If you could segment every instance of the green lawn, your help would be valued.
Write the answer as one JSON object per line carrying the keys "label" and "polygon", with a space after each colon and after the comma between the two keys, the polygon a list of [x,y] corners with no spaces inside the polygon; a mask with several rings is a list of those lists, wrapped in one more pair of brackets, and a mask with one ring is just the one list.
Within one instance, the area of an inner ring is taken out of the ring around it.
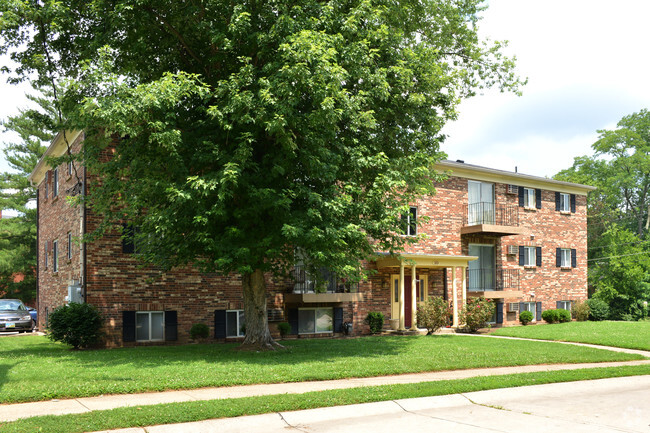
{"label": "green lawn", "polygon": [[497,335],[548,340],[577,342],[634,349],[646,350],[650,351],[650,321],[636,322],[623,322],[604,321],[600,322],[572,322],[560,324],[525,326],[502,328],[497,330],[492,334]]}
{"label": "green lawn", "polygon": [[265,396],[132,407],[61,416],[40,416],[0,425],[0,433],[26,433],[37,432],[60,433],[74,433],[163,424],[167,424],[295,410],[410,398],[461,393],[491,389],[583,380],[591,380],[600,378],[650,374],[650,365],[632,366],[558,371],[469,378],[467,379],[355,388],[351,389]]}
{"label": "green lawn", "polygon": [[416,372],[518,365],[592,362],[641,359],[641,356],[622,354],[604,350],[538,342],[446,335],[413,337],[372,337],[352,339],[310,339],[284,341],[288,350],[263,353],[237,352],[235,344],[219,344],[147,347],[107,350],[74,351],[39,336],[0,339],[0,403],[31,401],[73,397],[245,384],[286,382],[386,375]]}

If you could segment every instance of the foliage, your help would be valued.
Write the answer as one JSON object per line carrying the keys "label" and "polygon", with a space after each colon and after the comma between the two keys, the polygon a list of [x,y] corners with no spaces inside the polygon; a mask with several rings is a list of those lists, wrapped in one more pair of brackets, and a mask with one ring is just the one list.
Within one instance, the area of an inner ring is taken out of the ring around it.
{"label": "foliage", "polygon": [[369,312],[366,317],[364,321],[370,328],[370,332],[373,334],[378,334],[383,330],[384,322],[385,317],[383,313],[379,312]]}
{"label": "foliage", "polygon": [[526,310],[519,313],[519,320],[521,324],[525,326],[533,320],[533,316],[532,312]]}
{"label": "foliage", "polygon": [[204,339],[209,337],[209,332],[210,334],[209,328],[208,326],[202,323],[194,323],[190,329],[190,336],[192,340]]}
{"label": "foliage", "polygon": [[428,330],[428,334],[432,334],[441,328],[449,325],[449,318],[452,313],[452,309],[449,302],[443,299],[442,297],[435,296],[433,297],[429,297],[424,303],[419,305],[417,311],[417,323],[419,327],[423,327]]}
{"label": "foliage", "polygon": [[476,297],[474,298],[469,298],[466,304],[462,309],[460,313],[460,320],[464,325],[464,329],[470,332],[476,332],[478,329],[486,327],[488,322],[493,315],[495,306],[491,300],[480,297]]}
{"label": "foliage", "polygon": [[572,319],[571,312],[565,309],[558,309],[558,319],[560,323],[566,323],[571,321]]}
{"label": "foliage", "polygon": [[606,320],[609,316],[609,306],[606,302],[601,299],[597,298],[592,298],[586,301],[589,307],[589,316],[590,320],[595,321],[599,321]]}
{"label": "foliage", "polygon": [[283,338],[287,336],[290,332],[291,331],[291,327],[289,323],[287,322],[279,322],[277,326],[279,332],[281,337]]}
{"label": "foliage", "polygon": [[572,307],[571,312],[572,317],[579,321],[587,321],[589,318],[589,306],[587,302],[579,301],[573,303]]}
{"label": "foliage", "polygon": [[487,86],[517,91],[522,83],[514,73],[514,61],[502,55],[503,43],[487,43],[478,38],[478,23],[483,1],[330,1],[183,2],[160,0],[136,7],[127,0],[65,0],[45,3],[1,2],[0,53],[9,52],[19,64],[15,74],[42,82],[63,78],[66,88],[61,101],[69,129],[85,130],[84,159],[90,172],[103,178],[92,186],[87,205],[101,218],[96,237],[126,219],[137,225],[144,240],[140,259],[167,268],[192,263],[206,271],[237,272],[242,276],[247,333],[244,343],[261,348],[273,347],[266,318],[264,272],[287,273],[297,251],[303,251],[310,268],[329,267],[342,278],[361,278],[358,264],[378,250],[395,253],[415,238],[400,236],[400,216],[417,197],[434,191],[433,182],[442,178],[434,169],[434,163],[445,156],[439,151],[444,123],[457,117],[456,108],[460,100]]}
{"label": "foliage", "polygon": [[558,323],[559,321],[559,317],[558,310],[554,309],[550,309],[542,312],[542,319],[548,323]]}
{"label": "foliage", "polygon": [[98,343],[103,335],[102,328],[102,318],[99,312],[93,305],[85,303],[71,303],[57,308],[49,315],[48,322],[48,337],[53,341],[61,342],[70,345],[75,349],[92,347]]}

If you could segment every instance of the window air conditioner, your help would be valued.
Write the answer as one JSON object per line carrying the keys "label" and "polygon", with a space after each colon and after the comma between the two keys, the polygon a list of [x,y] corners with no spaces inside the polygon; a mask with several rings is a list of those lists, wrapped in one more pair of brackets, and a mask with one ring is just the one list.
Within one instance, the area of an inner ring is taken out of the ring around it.
{"label": "window air conditioner", "polygon": [[507,254],[510,255],[514,255],[518,254],[518,246],[516,245],[509,245],[507,250]]}
{"label": "window air conditioner", "polygon": [[510,194],[518,194],[518,186],[516,185],[509,184],[507,187],[507,193]]}
{"label": "window air conditioner", "polygon": [[519,303],[515,303],[517,302],[513,303],[508,303],[508,312],[518,312],[519,310]]}

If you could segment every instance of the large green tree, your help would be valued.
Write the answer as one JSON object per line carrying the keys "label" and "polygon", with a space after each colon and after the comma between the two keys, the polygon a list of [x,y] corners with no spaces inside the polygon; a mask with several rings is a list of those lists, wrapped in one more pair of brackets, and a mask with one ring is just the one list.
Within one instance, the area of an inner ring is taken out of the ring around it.
{"label": "large green tree", "polygon": [[296,260],[294,251],[301,251],[301,260],[315,268],[326,265],[347,278],[359,277],[361,260],[369,259],[376,250],[398,252],[405,242],[399,216],[418,195],[433,193],[434,163],[440,159],[441,127],[456,116],[455,109],[461,98],[472,96],[478,88],[497,85],[503,90],[519,90],[513,60],[503,57],[500,43],[485,44],[476,33],[482,0],[356,0],[242,1],[205,0],[179,1],[64,0],[55,2],[3,1],[0,34],[4,47],[20,65],[17,74],[36,73],[39,80],[66,80],[66,92],[60,100],[70,127],[86,131],[84,159],[88,169],[102,180],[91,183],[89,205],[105,219],[100,231],[125,220],[136,225],[142,259],[168,268],[191,263],[204,269],[241,274],[245,307],[246,337],[243,345],[258,348],[274,347],[267,325],[265,275],[270,271],[281,274]]}

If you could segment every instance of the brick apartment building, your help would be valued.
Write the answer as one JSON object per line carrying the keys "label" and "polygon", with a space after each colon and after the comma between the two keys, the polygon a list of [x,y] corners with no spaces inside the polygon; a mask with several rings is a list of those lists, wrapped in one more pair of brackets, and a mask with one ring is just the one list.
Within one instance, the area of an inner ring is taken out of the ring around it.
{"label": "brick apartment building", "polygon": [[[368,311],[380,311],[388,318],[386,326],[401,329],[417,327],[413,316],[418,304],[430,296],[442,296],[453,304],[453,326],[459,326],[459,312],[468,296],[483,296],[495,300],[494,325],[517,324],[519,311],[530,310],[538,321],[543,310],[554,308],[570,308],[572,301],[587,299],[587,245],[586,196],[592,187],[449,161],[438,164],[439,169],[450,173],[449,179],[435,186],[438,194],[420,200],[411,207],[409,221],[428,215],[429,221],[421,225],[408,224],[405,235],[426,234],[426,239],[406,248],[401,260],[378,252],[376,261],[365,265],[378,271],[369,279],[353,286],[343,284],[324,270],[318,284],[297,265],[293,279],[281,281],[268,275],[267,282],[270,331],[277,334],[277,322],[290,322],[293,333],[303,336],[319,336],[340,333],[344,322],[352,323],[352,334],[369,332],[363,321]],[[62,156],[67,148],[60,133],[54,140],[29,178],[38,188],[38,291],[39,326],[45,326],[49,312],[69,301],[92,303],[104,316],[108,346],[188,342],[190,327],[196,323],[207,323],[216,339],[234,339],[243,337],[243,304],[240,278],[233,275],[206,274],[190,268],[162,272],[152,267],[142,268],[133,256],[134,246],[123,239],[118,230],[92,243],[80,244],[75,241],[81,234],[93,231],[98,219],[84,208],[70,206],[64,197],[82,193],[86,187],[85,169],[72,163],[50,168],[44,158]],[[83,132],[66,132],[73,152],[79,152],[83,142]]]}

